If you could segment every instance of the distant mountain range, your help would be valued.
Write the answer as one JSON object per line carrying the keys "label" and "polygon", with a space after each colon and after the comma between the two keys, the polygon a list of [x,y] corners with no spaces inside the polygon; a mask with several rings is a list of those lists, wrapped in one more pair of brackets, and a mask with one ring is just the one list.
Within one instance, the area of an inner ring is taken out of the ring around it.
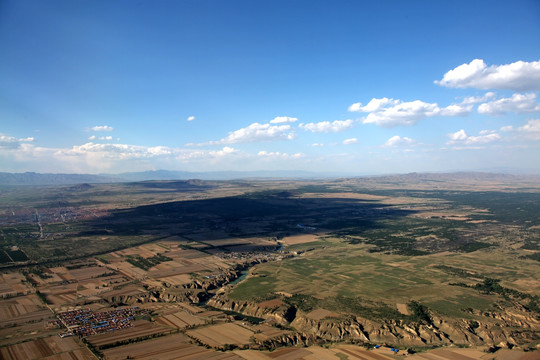
{"label": "distant mountain range", "polygon": [[[420,179],[443,180],[465,178],[471,179],[486,180],[490,178],[509,178],[515,176],[506,171],[496,172],[469,172],[419,173],[376,175],[335,173],[322,173],[303,171],[245,171],[190,172],[182,171],[156,170],[157,171],[130,172],[115,174],[61,174],[26,172],[22,173],[14,173],[0,172],[0,185],[64,185],[90,183],[107,183],[130,182],[161,180],[187,180],[191,179],[210,180],[262,179],[309,179],[367,177],[374,178],[378,181],[392,180],[391,181]],[[528,176],[539,177],[534,175],[521,174],[518,176]]]}
{"label": "distant mountain range", "polygon": [[[190,179],[213,180],[232,180],[237,179],[260,178],[272,179],[283,178],[314,178],[337,177],[345,175],[343,174],[331,174],[302,171],[224,171],[202,172],[171,171],[167,170],[154,170],[156,171],[132,172],[115,175],[123,179],[130,181],[161,180],[183,180]],[[106,174],[104,176],[111,176]]]}
{"label": "distant mountain range", "polygon": [[158,180],[185,180],[190,179],[213,180],[227,180],[257,178],[262,179],[271,179],[290,178],[303,179],[324,178],[344,176],[349,176],[352,174],[337,174],[319,173],[303,171],[248,171],[244,172],[238,171],[195,172],[160,170],[155,171],[131,172],[116,174],[100,174],[96,175],[88,174],[60,174],[28,172],[22,173],[14,173],[0,172],[0,185],[63,185],[87,183],[107,183],[128,182]]}
{"label": "distant mountain range", "polygon": [[62,185],[88,183],[98,183],[119,182],[124,180],[115,177],[102,175],[80,174],[52,174],[48,173],[44,174],[32,172],[18,173],[12,173],[0,172],[0,185]]}

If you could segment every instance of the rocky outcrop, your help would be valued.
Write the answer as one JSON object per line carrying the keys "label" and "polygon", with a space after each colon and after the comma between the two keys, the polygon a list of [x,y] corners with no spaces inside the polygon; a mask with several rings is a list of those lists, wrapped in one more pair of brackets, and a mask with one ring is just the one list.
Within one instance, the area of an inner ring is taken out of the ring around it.
{"label": "rocky outcrop", "polygon": [[291,326],[298,330],[308,334],[315,335],[326,340],[333,341],[340,341],[354,339],[368,342],[369,338],[368,333],[366,333],[363,325],[357,322],[354,318],[332,319],[315,320],[307,318],[306,316],[298,316],[291,322]]}
{"label": "rocky outcrop", "polygon": [[525,314],[519,311],[515,314],[509,312],[505,314],[499,313],[490,313],[482,314],[486,321],[468,321],[461,319],[445,319],[434,315],[432,324],[421,324],[395,320],[375,321],[350,315],[317,320],[310,318],[300,311],[295,311],[296,316],[291,321],[287,321],[287,314],[291,312],[287,304],[271,309],[246,301],[236,301],[228,299],[225,294],[210,299],[208,304],[214,307],[247,315],[267,319],[271,319],[281,324],[288,324],[296,330],[299,337],[289,335],[267,340],[273,345],[287,344],[291,345],[302,344],[304,340],[312,344],[318,341],[344,341],[409,346],[441,346],[453,344],[469,346],[480,345],[493,345],[506,344],[515,345],[528,343],[540,339],[538,322],[534,316]]}
{"label": "rocky outcrop", "polygon": [[263,340],[255,340],[256,346],[252,346],[252,348],[267,349],[275,349],[279,347],[286,346],[310,346],[320,344],[323,342],[322,339],[316,336],[297,332],[293,333],[281,335],[269,339]]}
{"label": "rocky outcrop", "polygon": [[211,298],[214,294],[211,292],[224,286],[237,279],[245,269],[256,264],[267,261],[264,259],[254,259],[238,265],[235,269],[223,269],[220,274],[198,278],[190,282],[179,287],[172,287],[164,285],[159,287],[151,287],[132,289],[128,291],[122,290],[112,291],[109,295],[105,294],[103,298],[107,303],[118,305],[131,305],[150,302],[179,302],[198,303],[203,302]]}
{"label": "rocky outcrop", "polygon": [[112,294],[103,297],[103,300],[110,304],[119,305],[132,305],[151,302],[159,302],[160,292],[154,292],[150,291],[144,292],[142,291],[137,293]]}
{"label": "rocky outcrop", "polygon": [[[503,323],[495,324],[491,322],[475,322],[476,327],[472,328],[469,322],[462,320],[451,320],[434,317],[432,325],[422,324],[409,324],[402,321],[389,321],[377,322],[361,318],[343,320],[337,319],[325,319],[317,321],[309,319],[304,316],[299,316],[290,324],[295,328],[309,334],[313,334],[332,341],[355,340],[410,346],[434,345],[439,346],[452,344],[467,345],[477,345],[486,344],[495,345],[500,343],[521,344],[536,340],[540,337],[537,326],[534,332],[530,326],[516,329],[516,326],[507,326]],[[511,323],[515,322],[514,318]]]}
{"label": "rocky outcrop", "polygon": [[272,320],[279,324],[287,324],[286,315],[289,306],[284,305],[274,308],[270,308],[259,306],[258,304],[246,301],[237,301],[231,300],[223,296],[215,296],[208,301],[208,305],[220,309],[235,312],[254,317]]}

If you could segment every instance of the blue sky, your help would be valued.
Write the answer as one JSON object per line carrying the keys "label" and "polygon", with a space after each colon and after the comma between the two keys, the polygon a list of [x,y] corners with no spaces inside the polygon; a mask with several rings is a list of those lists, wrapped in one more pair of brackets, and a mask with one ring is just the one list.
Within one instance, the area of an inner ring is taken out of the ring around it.
{"label": "blue sky", "polygon": [[158,169],[197,171],[226,170],[301,170],[365,174],[435,171],[505,169],[540,172],[540,9],[539,1],[334,1],[4,1],[0,5],[0,171],[112,173]]}

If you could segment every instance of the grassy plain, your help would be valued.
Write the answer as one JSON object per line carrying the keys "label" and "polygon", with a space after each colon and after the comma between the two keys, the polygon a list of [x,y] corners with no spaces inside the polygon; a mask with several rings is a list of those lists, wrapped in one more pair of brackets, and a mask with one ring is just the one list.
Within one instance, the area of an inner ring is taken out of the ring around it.
{"label": "grassy plain", "polygon": [[[471,286],[488,277],[497,279],[502,286],[524,293],[533,300],[521,302],[526,306],[536,302],[540,293],[540,281],[536,278],[540,270],[540,263],[532,259],[528,252],[538,246],[540,213],[540,195],[536,192],[516,192],[425,190],[366,190],[348,193],[319,188],[317,194],[309,187],[309,192],[300,194],[300,198],[314,200],[318,198],[352,200],[356,199],[358,203],[349,207],[351,213],[323,221],[315,214],[311,214],[312,233],[299,238],[310,238],[309,242],[283,240],[287,250],[305,252],[296,258],[277,263],[260,264],[252,272],[252,276],[235,287],[229,295],[230,299],[260,301],[274,297],[281,292],[301,295],[303,310],[309,311],[318,307],[375,318],[400,318],[397,306],[413,300],[421,302],[440,315],[461,318],[474,318],[470,309],[481,311],[491,310],[508,300],[495,293],[482,293]],[[454,285],[463,281],[472,287],[460,287]],[[465,272],[476,276],[463,276]],[[364,207],[367,199],[370,206]],[[378,213],[376,220],[372,213]]]}

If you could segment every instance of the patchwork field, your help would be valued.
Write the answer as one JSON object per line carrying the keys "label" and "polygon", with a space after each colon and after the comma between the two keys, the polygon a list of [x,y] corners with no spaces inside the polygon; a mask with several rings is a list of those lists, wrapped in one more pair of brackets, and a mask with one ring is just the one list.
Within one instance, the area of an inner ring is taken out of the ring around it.
{"label": "patchwork field", "polygon": [[113,332],[90,336],[85,339],[97,349],[106,348],[117,343],[119,345],[142,340],[173,332],[170,328],[165,327],[144,321],[135,321],[133,327],[119,330]]}
{"label": "patchwork field", "polygon": [[204,324],[204,321],[198,317],[191,314],[186,311],[181,311],[166,315],[165,315],[155,320],[159,323],[167,326],[174,327],[180,329],[184,329],[186,328]]}
{"label": "patchwork field", "polygon": [[91,360],[95,359],[94,355],[84,347],[80,347],[76,342],[74,338],[61,338],[57,336],[52,336],[46,338],[25,342],[0,348],[0,358],[7,360],[18,360],[23,359],[27,360],[38,359],[62,359],[85,360]]}
{"label": "patchwork field", "polygon": [[32,290],[28,283],[25,282],[25,278],[23,274],[15,272],[9,272],[0,274],[0,299],[5,298],[27,294],[32,292]]}
{"label": "patchwork field", "polygon": [[339,345],[329,348],[325,348],[314,346],[303,348],[290,348],[282,349],[271,352],[265,352],[249,350],[235,350],[234,353],[247,360],[329,360],[348,359],[352,360],[356,359],[363,360],[394,360],[399,359],[422,360],[535,360],[539,359],[538,353],[529,353],[517,351],[501,350],[497,354],[487,353],[479,349],[463,349],[455,348],[440,350],[436,350],[410,355],[402,353],[397,355],[390,351],[390,348],[382,347],[378,349],[366,349],[355,346],[347,345]]}
{"label": "patchwork field", "polygon": [[250,343],[250,337],[255,333],[241,326],[234,323],[225,323],[187,331],[186,334],[189,336],[196,339],[202,343],[215,348],[221,348],[227,345],[242,345]]}
{"label": "patchwork field", "polygon": [[49,318],[51,314],[50,310],[44,306],[34,293],[30,295],[20,296],[15,298],[0,300],[0,327],[4,327],[8,324],[34,322]]}
{"label": "patchwork field", "polygon": [[242,358],[231,353],[218,352],[203,348],[189,343],[189,339],[182,335],[178,334],[126,346],[122,346],[111,349],[107,349],[103,351],[105,359],[110,360],[122,360],[128,357],[139,359],[152,359],[171,360],[175,359],[198,360],[236,360]]}

